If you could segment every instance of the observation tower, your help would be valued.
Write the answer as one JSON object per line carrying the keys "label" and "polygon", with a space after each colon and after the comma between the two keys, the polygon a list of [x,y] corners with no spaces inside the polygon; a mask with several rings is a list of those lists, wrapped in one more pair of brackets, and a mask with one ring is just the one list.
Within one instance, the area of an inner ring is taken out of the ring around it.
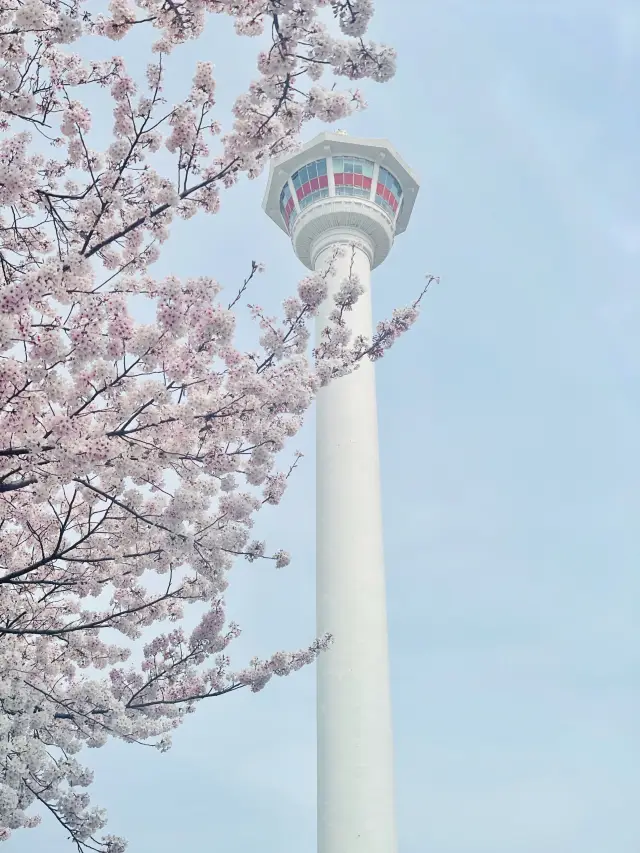
{"label": "observation tower", "polygon": [[[317,634],[332,633],[335,642],[317,662],[317,795],[318,853],[397,853],[394,798],[393,749],[375,382],[374,364],[366,358],[354,373],[331,382],[317,394],[316,581]],[[297,152],[272,161],[263,209],[290,238],[295,254],[308,269],[325,272],[339,245],[348,249],[335,262],[327,281],[329,292],[316,320],[316,338],[328,324],[334,295],[350,272],[356,272],[365,291],[345,318],[354,334],[372,337],[371,271],[387,257],[396,235],[406,230],[419,187],[418,180],[387,140],[355,138],[340,132],[320,134]]]}

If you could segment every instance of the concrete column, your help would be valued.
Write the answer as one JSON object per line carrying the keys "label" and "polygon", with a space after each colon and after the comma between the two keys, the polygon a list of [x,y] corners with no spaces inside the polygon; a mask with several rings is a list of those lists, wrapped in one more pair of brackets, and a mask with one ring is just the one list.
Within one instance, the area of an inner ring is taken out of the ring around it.
{"label": "concrete column", "polygon": [[[318,853],[396,853],[392,727],[388,657],[388,639],[382,529],[375,380],[374,365],[366,358],[352,375],[337,379],[317,394],[317,633],[332,633],[335,644],[319,658],[317,667]],[[331,299],[352,266],[366,290],[345,318],[355,333],[371,337],[372,319],[370,282],[372,249],[362,234],[357,249],[345,244],[345,255],[335,263],[335,271],[328,280],[330,294],[317,319],[317,335],[327,324],[327,318],[334,305]],[[316,271],[325,269],[338,243],[351,243],[354,234],[337,229],[324,235],[314,263]]]}

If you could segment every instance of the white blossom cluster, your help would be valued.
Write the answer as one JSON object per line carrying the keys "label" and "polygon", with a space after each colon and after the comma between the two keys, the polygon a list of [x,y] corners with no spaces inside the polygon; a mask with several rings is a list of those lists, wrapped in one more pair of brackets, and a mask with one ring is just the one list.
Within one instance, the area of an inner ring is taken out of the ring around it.
{"label": "white blossom cluster", "polygon": [[[169,748],[171,733],[199,700],[245,687],[255,691],[313,661],[331,639],[325,636],[299,652],[281,652],[237,670],[226,653],[240,629],[225,618],[224,595],[235,559],[272,560],[278,569],[289,564],[289,555],[251,537],[257,511],[281,501],[290,472],[277,470],[280,455],[297,432],[319,386],[353,369],[361,357],[377,358],[415,318],[416,306],[399,312],[368,341],[352,341],[343,318],[362,290],[351,277],[340,288],[331,322],[313,358],[308,357],[309,323],[327,293],[326,274],[306,277],[277,319],[252,306],[260,331],[260,351],[248,353],[236,349],[234,304],[261,266],[255,262],[238,296],[227,308],[214,278],[154,278],[150,271],[174,219],[219,211],[221,189],[258,174],[273,155],[296,147],[303,124],[315,118],[333,122],[364,106],[360,92],[337,92],[318,83],[325,69],[348,80],[388,80],[394,73],[395,52],[363,40],[372,11],[372,0],[126,0],[110,0],[107,14],[92,19],[79,0],[7,0],[0,10],[0,752],[0,842],[14,830],[37,825],[32,807],[39,803],[59,822],[80,852],[123,853],[127,844],[115,835],[101,835],[107,816],[87,796],[93,775],[74,757],[85,747],[101,747],[112,737]],[[231,124],[225,134],[215,115],[216,81],[211,63],[197,63],[191,89],[180,104],[167,105],[162,94],[169,56],[175,45],[200,36],[210,13],[231,15],[239,36],[263,36],[255,81],[236,100]],[[91,62],[66,48],[84,34],[119,42],[133,29],[148,26],[158,33],[144,81],[134,80],[119,57]],[[112,138],[103,152],[92,149],[92,116],[84,96],[90,86],[106,88],[112,100]],[[137,324],[128,310],[132,294],[155,304],[154,323]],[[186,605],[205,604],[205,615],[190,634],[180,626]],[[132,642],[141,644],[151,628],[157,635],[142,647],[142,664],[129,663]],[[334,38],[322,18],[323,10],[336,16],[343,36]],[[49,150],[33,134],[45,126]]]}

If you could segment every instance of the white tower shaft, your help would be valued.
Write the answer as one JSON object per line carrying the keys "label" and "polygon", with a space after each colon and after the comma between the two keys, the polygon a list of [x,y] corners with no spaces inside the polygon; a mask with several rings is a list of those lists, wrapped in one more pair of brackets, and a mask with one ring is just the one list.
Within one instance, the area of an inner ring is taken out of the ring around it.
{"label": "white tower shaft", "polygon": [[[357,371],[320,390],[317,400],[317,630],[334,635],[334,644],[318,661],[318,853],[397,853],[387,627],[374,366],[365,358]],[[324,272],[338,244],[348,249],[327,280],[331,297],[353,268],[366,290],[345,318],[355,335],[372,336],[370,272],[387,258],[396,237],[407,229],[420,181],[387,140],[362,138],[324,132],[299,149],[272,160],[264,204],[265,212],[291,239],[294,252],[305,267]],[[335,303],[329,298],[321,308],[317,326],[321,332]],[[353,256],[350,244],[358,245]]]}
{"label": "white tower shaft", "polygon": [[[317,402],[317,633],[332,633],[335,644],[319,658],[317,673],[318,781],[318,853],[396,853],[392,726],[388,656],[388,641],[380,489],[375,377],[374,364],[365,358],[357,371],[320,390]],[[352,268],[366,290],[346,317],[355,335],[372,336],[372,319],[369,256],[364,249],[347,246],[343,257],[334,262],[335,272],[328,277],[329,297],[318,313],[317,334],[328,325],[328,315],[334,306],[331,297]],[[325,246],[315,260],[315,270],[325,270],[338,244],[352,243],[354,233],[336,231],[321,240]]]}

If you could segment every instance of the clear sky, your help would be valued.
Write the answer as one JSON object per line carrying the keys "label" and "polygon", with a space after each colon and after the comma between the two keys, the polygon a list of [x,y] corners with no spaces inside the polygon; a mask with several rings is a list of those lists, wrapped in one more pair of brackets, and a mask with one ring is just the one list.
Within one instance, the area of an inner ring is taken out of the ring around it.
{"label": "clear sky", "polygon": [[[399,49],[399,73],[389,85],[364,87],[371,107],[344,127],[354,134],[389,138],[419,174],[423,183],[412,222],[374,278],[376,315],[382,317],[417,294],[428,271],[443,279],[429,294],[420,323],[379,366],[379,397],[397,766],[400,853],[633,853],[640,849],[637,803],[640,759],[640,509],[639,284],[640,230],[638,81],[640,77],[640,8],[635,0],[378,0],[372,34]],[[81,757],[97,769],[93,797],[110,811],[109,831],[129,837],[131,853],[282,853],[315,851],[315,683],[312,669],[273,683],[259,696],[241,693],[210,701],[185,723],[167,754],[116,743]],[[246,631],[235,647],[236,659],[304,645],[314,634],[314,462],[312,421],[296,444],[307,454],[282,506],[265,512],[260,526],[271,545],[292,551],[293,565],[282,571],[242,562],[234,572],[229,609]],[[225,195],[221,214],[178,225],[156,272],[212,274],[231,288],[240,282],[253,258],[268,264],[252,299],[274,307],[304,273],[282,234],[260,211],[265,176]],[[222,120],[232,97],[251,77],[256,41],[233,39],[228,22],[215,18],[204,40],[180,51],[173,84],[186,87],[192,65],[205,49],[218,68]],[[15,834],[7,853],[66,853],[71,847],[47,821],[40,829]],[[130,53],[126,40],[112,50]]]}

